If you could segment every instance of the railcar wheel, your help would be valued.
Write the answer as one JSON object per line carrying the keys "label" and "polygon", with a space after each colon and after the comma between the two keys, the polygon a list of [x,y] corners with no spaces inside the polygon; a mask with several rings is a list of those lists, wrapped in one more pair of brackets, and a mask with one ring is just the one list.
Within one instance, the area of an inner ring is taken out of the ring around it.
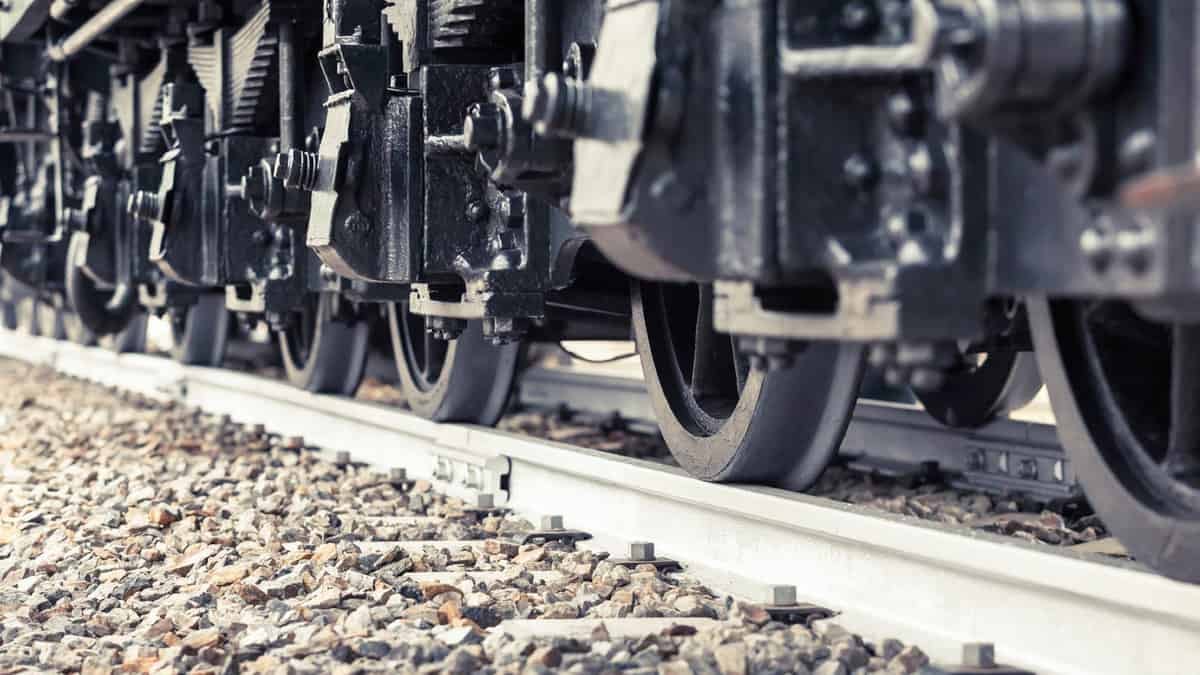
{"label": "railcar wheel", "polygon": [[635,340],[660,429],[674,457],[690,474],[709,481],[770,483],[797,490],[806,489],[816,480],[837,451],[856,400],[863,369],[862,348],[851,344],[811,343],[796,357],[791,367],[770,370],[750,366],[747,358],[739,353],[731,337],[714,332],[712,318],[712,289],[711,285],[635,283],[632,302]]}
{"label": "railcar wheel", "polygon": [[224,293],[207,293],[199,296],[194,304],[184,307],[172,309],[168,314],[173,340],[171,355],[177,361],[184,364],[214,367],[220,366],[223,362],[230,326],[230,315],[225,305]]}
{"label": "railcar wheel", "polygon": [[410,408],[419,415],[432,420],[471,423],[490,426],[496,423],[504,411],[515,379],[520,350],[520,344],[497,346],[484,341],[481,322],[472,321],[458,338],[450,341],[436,339],[427,332],[424,316],[412,314],[407,311],[407,303],[393,303],[388,306],[388,324],[402,391]]}
{"label": "railcar wheel", "polygon": [[1061,439],[1082,482],[1088,498],[1105,523],[1136,559],[1168,576],[1190,582],[1200,582],[1200,377],[1200,325],[1160,324],[1143,319],[1127,305],[1118,301],[1048,300],[1041,298],[1027,302],[1038,362],[1048,390]]}
{"label": "railcar wheel", "polygon": [[65,293],[68,306],[73,309],[81,325],[94,334],[109,335],[116,334],[125,328],[139,310],[136,289],[131,285],[123,285],[110,289],[102,289],[84,270],[91,238],[86,232],[75,232],[72,236],[68,247],[65,277]]}
{"label": "railcar wheel", "polygon": [[1008,351],[997,351],[979,354],[966,354],[963,366],[947,374],[946,380],[940,389],[929,391],[914,391],[915,395],[930,415],[946,426],[962,428],[977,428],[999,416],[1020,408],[1032,401],[1042,386],[1035,355],[1030,352]]}
{"label": "railcar wheel", "polygon": [[368,326],[366,322],[339,308],[340,300],[334,293],[309,294],[301,311],[295,312],[294,321],[288,329],[280,332],[278,336],[284,368],[290,382],[297,387],[316,393],[353,395],[363,375],[368,348]]}

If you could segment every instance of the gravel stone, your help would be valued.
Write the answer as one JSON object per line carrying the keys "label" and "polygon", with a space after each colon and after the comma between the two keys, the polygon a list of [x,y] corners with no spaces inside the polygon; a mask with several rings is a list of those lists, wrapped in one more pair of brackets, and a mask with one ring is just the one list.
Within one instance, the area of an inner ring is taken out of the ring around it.
{"label": "gravel stone", "polygon": [[[613,564],[605,555],[557,543],[519,546],[507,538],[534,529],[530,520],[510,513],[479,514],[420,480],[406,485],[366,466],[330,462],[314,451],[285,448],[283,438],[171,403],[113,391],[0,358],[0,416],[8,421],[0,440],[0,673],[31,671],[186,673],[475,673],[717,673],[914,672],[928,661],[920,650],[892,640],[869,646],[842,628],[823,627],[820,633],[774,623],[763,607],[721,597],[686,575]],[[504,632],[504,620],[611,619],[634,617],[715,618],[711,629],[680,625],[629,638],[599,622],[582,637],[516,639]],[[1038,517],[997,519],[987,526],[1035,534],[1071,524]],[[478,541],[477,548],[431,542]],[[437,581],[408,577],[415,573],[438,573]]]}

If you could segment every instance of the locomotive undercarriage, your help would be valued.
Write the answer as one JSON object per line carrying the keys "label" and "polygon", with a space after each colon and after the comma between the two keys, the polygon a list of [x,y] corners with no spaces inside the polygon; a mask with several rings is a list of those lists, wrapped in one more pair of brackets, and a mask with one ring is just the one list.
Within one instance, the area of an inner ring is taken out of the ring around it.
{"label": "locomotive undercarriage", "polygon": [[835,454],[867,366],[907,389],[943,424],[973,429],[1028,402],[1046,380],[1061,435],[1094,506],[1137,558],[1173,577],[1200,582],[1200,391],[1190,376],[1200,364],[1196,216],[1196,7],[1159,0],[699,0],[493,0],[176,2],[17,0],[0,9],[0,306],[4,323],[83,341],[114,335],[134,349],[146,312],[170,316],[181,361],[219,366],[227,336],[261,321],[273,330],[290,380],[314,392],[351,394],[360,379],[374,327],[389,334],[403,389],[414,411],[432,419],[490,424],[501,414],[527,342],[634,337],[664,437],[684,468],[701,478],[807,488]]}

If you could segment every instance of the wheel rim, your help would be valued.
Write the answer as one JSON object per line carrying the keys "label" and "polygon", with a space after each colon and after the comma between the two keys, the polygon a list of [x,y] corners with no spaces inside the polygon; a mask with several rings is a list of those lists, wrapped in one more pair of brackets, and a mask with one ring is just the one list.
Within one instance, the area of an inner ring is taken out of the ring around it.
{"label": "wheel rim", "polygon": [[173,342],[171,352],[173,358],[182,364],[215,367],[223,363],[230,325],[230,314],[226,308],[224,293],[207,293],[199,296],[193,305],[172,309],[169,316]]}
{"label": "wheel rim", "polygon": [[278,334],[284,368],[290,381],[296,386],[312,392],[345,395],[352,395],[361,380],[366,361],[368,342],[368,325],[347,311],[339,317],[336,294],[322,293],[308,295],[300,308],[294,312],[288,328]]}
{"label": "wheel rim", "polygon": [[92,333],[99,335],[113,335],[125,329],[139,311],[136,301],[136,291],[132,285],[119,285],[111,290],[103,290],[83,270],[91,238],[86,232],[75,232],[72,236],[68,247],[65,277],[65,293],[68,306],[79,316],[78,321]]}
{"label": "wheel rim", "polygon": [[425,327],[425,317],[409,313],[406,309],[401,309],[399,320],[404,324],[399,332],[401,345],[399,352],[400,356],[407,365],[407,371],[417,389],[422,392],[431,392],[436,388],[444,372],[448,356],[452,350],[452,341],[436,339]]}
{"label": "wheel rim", "polygon": [[1125,304],[1112,301],[1046,301],[1042,300],[1031,315],[1039,362],[1047,383],[1060,433],[1095,509],[1135,557],[1169,575],[1200,582],[1200,395],[1194,375],[1200,372],[1200,326],[1155,324],[1138,316]]}
{"label": "wheel rim", "polygon": [[837,451],[854,403],[862,373],[862,350],[852,344],[810,343],[788,368],[769,370],[753,366],[736,351],[733,340],[713,330],[711,286],[641,283],[635,285],[633,306],[635,336],[647,384],[663,436],[676,459],[690,473],[705,480],[769,482],[800,490],[812,484]]}
{"label": "wheel rim", "polygon": [[1022,407],[1031,401],[1043,385],[1033,352],[998,351],[978,355],[986,358],[980,362],[969,358],[962,367],[949,373],[943,386],[935,391],[918,391],[914,393],[929,414],[942,423],[950,427],[975,428],[983,425],[997,417]]}
{"label": "wheel rim", "polygon": [[663,389],[663,395],[675,418],[694,435],[710,436],[719,433],[737,408],[751,371],[748,357],[739,353],[732,337],[717,334],[712,327],[712,286],[692,284],[643,284],[644,313],[648,327],[647,339]]}
{"label": "wheel rim", "polygon": [[425,317],[409,313],[406,303],[394,303],[388,306],[388,322],[400,384],[409,407],[417,414],[436,421],[464,422],[489,426],[495,424],[504,412],[516,375],[521,346],[515,343],[499,346],[490,344],[484,339],[480,322],[472,321],[458,338],[450,341],[434,339],[425,329]]}

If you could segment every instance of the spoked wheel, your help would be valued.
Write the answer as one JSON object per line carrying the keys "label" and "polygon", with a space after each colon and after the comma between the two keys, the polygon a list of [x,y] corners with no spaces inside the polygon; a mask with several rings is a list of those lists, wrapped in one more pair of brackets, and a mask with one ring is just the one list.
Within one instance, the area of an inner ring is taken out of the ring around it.
{"label": "spoked wheel", "polygon": [[1200,583],[1200,377],[1200,325],[1148,322],[1121,301],[1049,301],[1043,298],[1027,302],[1038,361],[1051,399],[1060,438],[1064,443],[1089,499],[1106,524],[1136,559],[1170,577]]}
{"label": "spoked wheel", "polygon": [[63,312],[62,316],[62,320],[67,339],[76,344],[87,346],[91,346],[97,344],[97,337],[83,322],[77,313],[73,312]]}
{"label": "spoked wheel", "polygon": [[950,427],[977,428],[999,416],[1020,408],[1032,401],[1042,386],[1035,355],[1030,352],[1008,351],[966,352],[961,366],[947,373],[945,382],[938,390],[914,392],[928,413],[942,423]]}
{"label": "spoked wheel", "polygon": [[35,310],[38,335],[58,340],[67,339],[67,333],[64,320],[64,312],[50,304],[43,302],[35,302]]}
{"label": "spoked wheel", "polygon": [[703,480],[771,483],[799,491],[815,481],[838,450],[856,398],[863,369],[862,349],[856,345],[812,342],[795,357],[792,366],[772,370],[750,366],[748,359],[737,351],[733,338],[714,331],[712,316],[712,289],[711,285],[639,283],[635,286],[632,306],[635,338],[658,423],[669,448],[684,469]]}
{"label": "spoked wheel", "polygon": [[189,306],[172,309],[168,314],[173,340],[171,355],[177,361],[183,364],[216,367],[223,363],[230,326],[230,314],[225,307],[225,297],[223,293],[207,293],[199,296],[195,303]]}
{"label": "spoked wheel", "polygon": [[279,339],[284,368],[289,380],[293,385],[312,392],[351,395],[355,392],[363,374],[368,349],[368,326],[366,322],[339,309],[340,301],[334,293],[309,294],[301,311],[295,313],[294,320],[288,329],[279,333]]}
{"label": "spoked wheel", "polygon": [[424,316],[412,314],[407,311],[407,303],[394,303],[388,306],[389,327],[402,390],[411,409],[423,417],[437,421],[450,421],[489,425],[495,424],[503,413],[515,378],[520,349],[520,344],[496,346],[485,341],[480,322],[472,321],[459,337],[451,341],[436,339],[427,332]]}

